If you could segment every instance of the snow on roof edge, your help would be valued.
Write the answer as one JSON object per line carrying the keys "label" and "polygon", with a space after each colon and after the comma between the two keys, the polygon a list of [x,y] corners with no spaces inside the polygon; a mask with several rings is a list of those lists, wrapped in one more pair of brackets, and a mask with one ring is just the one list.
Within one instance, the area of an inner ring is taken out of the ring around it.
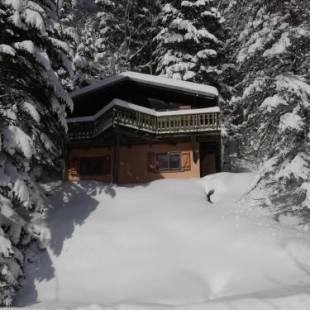
{"label": "snow on roof edge", "polygon": [[108,87],[108,85],[119,82],[120,81],[128,80],[128,77],[123,76],[119,74],[115,75],[103,80],[99,80],[85,87],[75,90],[69,94],[73,98],[90,93],[94,92],[98,89],[104,87]]}
{"label": "snow on roof edge", "polygon": [[107,87],[110,85],[121,81],[130,80],[140,83],[144,83],[149,85],[158,86],[164,87],[164,88],[187,91],[194,94],[198,95],[202,95],[213,98],[217,98],[219,95],[218,91],[215,87],[208,85],[200,84],[186,81],[170,79],[170,78],[134,72],[126,71],[108,78],[104,80],[98,81],[88,86],[73,91],[70,95],[73,99],[80,96],[92,93],[101,88]]}
{"label": "snow on roof edge", "polygon": [[151,85],[160,86],[167,88],[173,88],[179,90],[186,90],[201,95],[205,95],[211,97],[218,97],[219,93],[217,89],[213,86],[195,83],[181,80],[177,80],[161,76],[157,76],[153,75],[134,72],[130,71],[126,71],[119,74],[121,76],[123,76],[137,82],[143,82]]}

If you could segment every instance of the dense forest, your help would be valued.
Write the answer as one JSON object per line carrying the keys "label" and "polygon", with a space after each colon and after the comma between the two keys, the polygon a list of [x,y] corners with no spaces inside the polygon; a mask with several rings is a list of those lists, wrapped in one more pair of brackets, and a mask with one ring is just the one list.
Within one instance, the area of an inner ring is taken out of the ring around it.
{"label": "dense forest", "polygon": [[11,305],[23,274],[24,252],[32,241],[38,240],[43,245],[49,234],[44,225],[46,198],[40,184],[43,178],[60,173],[62,165],[62,154],[66,129],[66,110],[72,108],[69,92],[122,71],[129,70],[214,85],[220,90],[225,148],[225,168],[232,171],[259,170],[260,179],[249,195],[249,199],[255,199],[258,205],[273,209],[275,218],[290,213],[298,217],[305,228],[310,218],[310,2],[306,0],[120,0],[0,0],[0,285],[0,305]]}

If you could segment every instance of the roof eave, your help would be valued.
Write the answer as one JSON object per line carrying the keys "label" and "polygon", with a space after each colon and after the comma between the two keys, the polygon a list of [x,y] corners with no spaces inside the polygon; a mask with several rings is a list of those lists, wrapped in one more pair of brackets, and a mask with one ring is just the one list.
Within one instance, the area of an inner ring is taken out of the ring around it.
{"label": "roof eave", "polygon": [[104,89],[121,82],[130,80],[128,77],[120,75],[116,75],[101,81],[99,81],[86,87],[73,91],[70,95],[73,100],[83,96],[90,95]]}
{"label": "roof eave", "polygon": [[[169,79],[156,76],[152,76],[152,78],[148,75],[144,74],[140,74],[128,72],[124,72],[93,84],[83,88],[75,91],[70,94],[73,100],[98,92],[104,89],[112,86],[121,82],[127,81],[131,81],[137,83],[141,85],[150,86],[161,89],[168,89],[189,95],[197,97],[202,97],[213,100],[218,98],[218,92],[216,88],[211,86],[198,84],[196,85],[201,85],[192,88],[188,86],[191,84],[195,85],[195,83],[188,82]],[[187,84],[186,87],[178,84],[182,83]],[[169,81],[169,83],[165,84],[164,81],[165,80]],[[210,89],[210,91],[204,90],[202,88]]]}

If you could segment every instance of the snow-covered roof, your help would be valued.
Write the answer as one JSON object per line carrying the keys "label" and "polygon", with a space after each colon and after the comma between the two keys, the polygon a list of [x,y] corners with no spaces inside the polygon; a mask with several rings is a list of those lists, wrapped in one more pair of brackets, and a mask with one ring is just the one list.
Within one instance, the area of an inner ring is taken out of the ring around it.
{"label": "snow-covered roof", "polygon": [[219,96],[218,91],[215,87],[208,85],[201,84],[185,81],[172,79],[161,76],[156,76],[152,75],[133,72],[124,72],[120,74],[120,75],[128,78],[136,82],[143,83],[150,85],[158,86],[168,88],[185,91],[193,93],[197,95],[201,95],[214,98]]}
{"label": "snow-covered roof", "polygon": [[78,97],[82,95],[87,95],[95,92],[99,89],[105,88],[113,85],[114,84],[127,80],[128,78],[124,76],[118,75],[114,75],[116,76],[113,76],[104,80],[96,81],[90,84],[90,85],[76,90],[71,93],[71,96],[73,99]]}
{"label": "snow-covered roof", "polygon": [[80,96],[90,94],[95,92],[101,89],[106,88],[120,82],[127,81],[132,81],[141,84],[157,87],[164,89],[170,89],[175,91],[188,93],[197,96],[206,97],[212,99],[217,98],[219,94],[216,88],[212,86],[179,80],[172,79],[161,76],[157,76],[146,74],[139,73],[135,72],[124,72],[107,79],[93,84],[84,88],[75,91],[71,93],[73,99]]}

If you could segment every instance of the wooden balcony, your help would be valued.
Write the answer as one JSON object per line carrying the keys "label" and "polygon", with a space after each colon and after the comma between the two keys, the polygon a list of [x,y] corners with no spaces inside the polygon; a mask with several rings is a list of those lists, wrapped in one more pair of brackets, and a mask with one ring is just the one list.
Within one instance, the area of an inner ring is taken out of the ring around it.
{"label": "wooden balcony", "polygon": [[156,135],[176,134],[187,133],[212,132],[220,132],[220,112],[218,107],[202,109],[185,110],[158,112],[119,100],[113,100],[110,104],[100,111],[95,116],[89,117],[84,117],[68,119],[69,129],[69,137],[71,140],[90,139],[96,137],[110,127],[115,127],[119,126],[134,129],[139,131]]}

